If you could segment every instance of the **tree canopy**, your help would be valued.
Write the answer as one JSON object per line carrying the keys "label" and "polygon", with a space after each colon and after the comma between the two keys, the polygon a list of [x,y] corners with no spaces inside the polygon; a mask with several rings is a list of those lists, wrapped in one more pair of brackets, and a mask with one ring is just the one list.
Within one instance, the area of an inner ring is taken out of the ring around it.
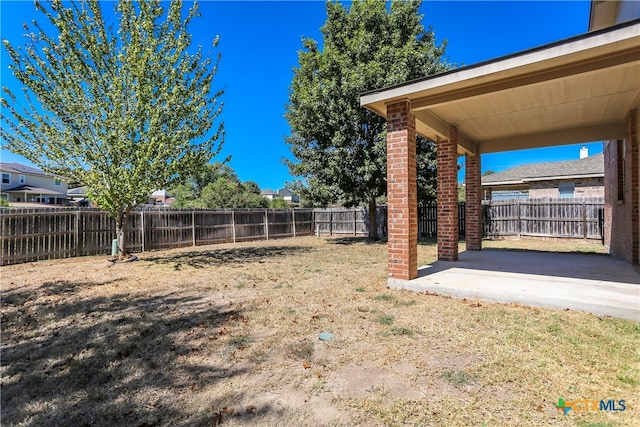
{"label": "tree canopy", "polygon": [[175,199],[172,206],[178,208],[270,208],[269,200],[262,196],[258,184],[252,181],[241,182],[236,173],[229,165],[218,162],[209,165],[193,174],[182,184],[170,189],[170,193]]}
{"label": "tree canopy", "polygon": [[[218,121],[222,110],[221,92],[211,88],[221,58],[219,53],[211,60],[200,48],[192,48],[188,25],[199,15],[197,2],[184,14],[181,0],[174,0],[167,5],[159,0],[132,1],[122,0],[116,4],[91,1],[66,3],[56,0],[52,2],[36,2],[36,7],[54,30],[48,35],[36,20],[29,24],[26,45],[17,47],[5,39],[3,43],[11,58],[11,70],[24,89],[22,94],[15,94],[4,86],[2,98],[2,144],[9,150],[23,156],[44,170],[61,174],[86,186],[90,198],[115,219],[121,255],[125,252],[124,229],[128,212],[156,189],[166,188],[181,182],[189,172],[199,169],[218,153],[224,138],[223,123]],[[102,6],[114,7],[113,17],[118,23],[107,22],[103,15]],[[212,49],[217,47],[218,37],[212,40]]]}
{"label": "tree canopy", "polygon": [[[304,186],[299,185],[295,188],[306,199],[326,203],[328,199],[343,199],[347,206],[368,202],[370,214],[370,237],[377,238],[375,231],[376,198],[386,194],[386,120],[372,112],[360,107],[359,100],[363,93],[447,70],[450,66],[443,59],[445,44],[436,46],[434,33],[424,28],[419,10],[421,2],[392,1],[388,10],[385,2],[373,0],[360,0],[352,2],[349,8],[338,2],[328,2],[326,6],[328,18],[321,29],[322,43],[306,37],[302,42],[303,48],[298,55],[299,64],[294,70],[286,116],[292,131],[287,141],[296,160],[287,162],[291,173],[302,178]],[[434,196],[435,155],[432,143],[421,138],[418,142],[418,169],[421,197]]]}

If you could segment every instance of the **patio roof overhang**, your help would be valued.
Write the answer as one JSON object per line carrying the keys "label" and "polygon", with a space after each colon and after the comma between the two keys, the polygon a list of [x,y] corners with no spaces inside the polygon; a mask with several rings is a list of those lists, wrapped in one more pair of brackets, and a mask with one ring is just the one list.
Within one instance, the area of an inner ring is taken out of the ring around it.
{"label": "patio roof overhang", "polygon": [[458,154],[477,154],[605,140],[623,139],[625,134],[625,117],[633,105],[637,104],[640,91],[640,19],[603,30],[582,35],[508,56],[368,93],[361,97],[361,105],[386,118],[386,105],[403,100],[409,101],[416,120],[416,133],[434,141],[448,138],[450,125],[458,127]]}

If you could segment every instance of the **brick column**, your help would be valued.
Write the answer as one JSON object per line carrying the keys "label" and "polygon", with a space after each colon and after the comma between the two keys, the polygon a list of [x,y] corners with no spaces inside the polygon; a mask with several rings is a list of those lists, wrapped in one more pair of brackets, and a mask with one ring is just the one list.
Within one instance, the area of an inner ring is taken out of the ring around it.
{"label": "brick column", "polygon": [[417,238],[418,232],[417,209],[416,150],[415,118],[408,101],[402,101],[387,105],[387,186],[388,208],[388,274],[390,279],[410,280],[417,277]]}
{"label": "brick column", "polygon": [[481,163],[480,154],[472,155],[466,154],[465,174],[466,194],[465,213],[466,239],[466,250],[481,250],[482,246],[482,199],[481,176]]}
{"label": "brick column", "polygon": [[626,132],[628,156],[631,165],[630,188],[630,193],[631,251],[631,264],[640,264],[640,143],[638,135],[637,110],[631,110],[628,114],[626,122]]}
{"label": "brick column", "polygon": [[458,261],[458,249],[459,229],[458,225],[457,156],[457,128],[450,125],[449,140],[440,140],[436,142],[437,148],[437,227],[438,259],[445,261]]}

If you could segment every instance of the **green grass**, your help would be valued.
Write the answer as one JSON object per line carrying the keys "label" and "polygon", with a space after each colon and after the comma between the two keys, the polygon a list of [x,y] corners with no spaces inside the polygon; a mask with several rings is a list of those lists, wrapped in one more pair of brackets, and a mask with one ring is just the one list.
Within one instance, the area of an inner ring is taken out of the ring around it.
{"label": "green grass", "polygon": [[389,325],[393,324],[394,320],[394,316],[392,315],[379,315],[378,318],[378,322],[384,325]]}
{"label": "green grass", "polygon": [[443,373],[443,378],[453,385],[457,387],[461,387],[465,385],[471,384],[472,378],[470,374],[463,370],[448,370]]}

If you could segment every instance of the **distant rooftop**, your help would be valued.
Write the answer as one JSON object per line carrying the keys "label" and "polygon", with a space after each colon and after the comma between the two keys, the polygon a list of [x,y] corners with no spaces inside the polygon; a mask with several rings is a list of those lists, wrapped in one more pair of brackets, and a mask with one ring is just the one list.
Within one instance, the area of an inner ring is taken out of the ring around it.
{"label": "distant rooftop", "polygon": [[17,163],[10,163],[0,162],[0,170],[4,172],[25,174],[24,173],[39,175],[49,175],[43,171],[39,169]]}
{"label": "distant rooftop", "polygon": [[604,158],[602,153],[581,159],[566,161],[538,163],[524,165],[509,169],[482,177],[482,185],[488,185],[522,183],[531,181],[535,181],[587,177],[604,177]]}

